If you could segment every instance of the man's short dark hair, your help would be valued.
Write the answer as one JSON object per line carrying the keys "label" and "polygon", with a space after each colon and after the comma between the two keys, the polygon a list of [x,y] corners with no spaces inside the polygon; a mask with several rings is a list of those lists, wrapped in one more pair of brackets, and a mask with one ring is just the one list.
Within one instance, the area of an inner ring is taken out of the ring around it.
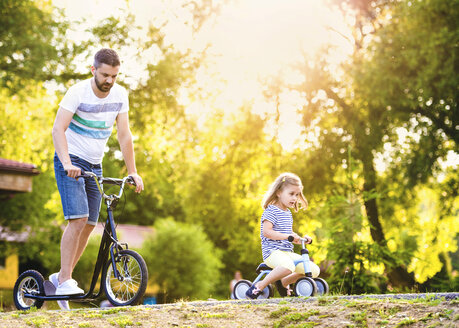
{"label": "man's short dark hair", "polygon": [[102,64],[106,64],[114,67],[119,66],[120,66],[120,60],[118,55],[114,50],[106,48],[103,48],[96,53],[94,57],[94,66],[95,68],[99,68]]}

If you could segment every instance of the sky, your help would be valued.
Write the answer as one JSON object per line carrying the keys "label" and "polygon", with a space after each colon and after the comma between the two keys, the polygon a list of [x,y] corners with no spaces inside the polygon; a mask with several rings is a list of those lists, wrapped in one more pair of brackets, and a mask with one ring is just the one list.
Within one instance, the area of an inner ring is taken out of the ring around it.
{"label": "sky", "polygon": [[[153,22],[157,27],[165,24],[163,29],[167,41],[179,50],[191,49],[198,52],[210,44],[208,52],[210,61],[197,74],[198,86],[216,96],[204,101],[191,100],[186,90],[182,90],[181,102],[192,116],[207,117],[203,113],[217,109],[231,112],[245,104],[251,103],[255,112],[263,116],[272,114],[276,109],[262,95],[263,86],[261,82],[281,72],[300,58],[302,52],[313,53],[326,43],[331,43],[338,47],[336,61],[342,60],[351,49],[346,40],[335,32],[331,32],[327,27],[331,26],[342,33],[346,34],[346,27],[339,13],[332,11],[325,6],[325,2],[320,0],[241,0],[213,1],[217,4],[222,4],[219,14],[205,23],[197,34],[192,34],[190,27],[186,24],[191,18],[190,11],[182,6],[184,0],[78,0],[53,0],[53,4],[64,9],[67,17],[73,21],[84,17],[93,25],[109,15],[121,15],[128,10],[135,14],[137,24],[145,26]],[[284,96],[280,120],[279,138],[284,147],[291,148],[297,146],[301,128],[298,123],[300,118],[297,113],[301,100],[293,95]],[[131,71],[143,66],[136,62],[129,62],[129,56],[124,57],[122,70]],[[86,35],[76,33],[71,37],[84,39]],[[142,70],[134,76],[142,77]],[[144,54],[151,59],[155,54]]]}

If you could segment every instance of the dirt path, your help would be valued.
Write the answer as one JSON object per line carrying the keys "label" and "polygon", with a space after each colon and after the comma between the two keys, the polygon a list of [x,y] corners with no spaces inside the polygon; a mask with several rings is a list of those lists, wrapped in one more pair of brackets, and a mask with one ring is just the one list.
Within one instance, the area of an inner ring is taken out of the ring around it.
{"label": "dirt path", "polygon": [[98,309],[88,308],[68,311],[34,310],[25,312],[19,311],[0,313],[0,327],[170,327],[244,327],[272,327],[276,328],[289,327],[408,327],[459,327],[459,299],[456,294],[448,294],[418,294],[351,296],[330,296],[314,298],[288,298],[250,301],[248,300],[234,301],[181,302],[172,304]]}

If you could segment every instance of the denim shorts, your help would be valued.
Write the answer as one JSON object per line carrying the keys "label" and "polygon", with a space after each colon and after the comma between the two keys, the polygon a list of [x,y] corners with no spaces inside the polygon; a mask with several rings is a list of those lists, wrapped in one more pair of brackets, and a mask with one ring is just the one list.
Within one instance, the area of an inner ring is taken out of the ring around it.
{"label": "denim shorts", "polygon": [[[93,179],[88,179],[80,178],[77,180],[66,175],[62,164],[56,153],[54,159],[54,168],[56,181],[60,195],[65,219],[89,218],[87,224],[96,225],[98,220],[102,197],[96,183]],[[83,171],[89,171],[94,173],[98,176],[102,176],[102,168],[100,164],[92,164],[74,155],[70,154],[70,158],[73,165],[78,167]]]}

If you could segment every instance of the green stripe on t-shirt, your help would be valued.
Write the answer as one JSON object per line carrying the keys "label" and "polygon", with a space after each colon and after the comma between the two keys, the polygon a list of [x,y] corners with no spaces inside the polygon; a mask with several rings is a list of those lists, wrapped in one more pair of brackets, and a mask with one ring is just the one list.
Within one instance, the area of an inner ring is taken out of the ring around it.
{"label": "green stripe on t-shirt", "polygon": [[82,124],[88,127],[95,128],[100,128],[105,129],[110,127],[108,126],[106,126],[106,122],[104,121],[99,121],[87,120],[80,117],[76,114],[74,114],[73,119],[81,124]]}

